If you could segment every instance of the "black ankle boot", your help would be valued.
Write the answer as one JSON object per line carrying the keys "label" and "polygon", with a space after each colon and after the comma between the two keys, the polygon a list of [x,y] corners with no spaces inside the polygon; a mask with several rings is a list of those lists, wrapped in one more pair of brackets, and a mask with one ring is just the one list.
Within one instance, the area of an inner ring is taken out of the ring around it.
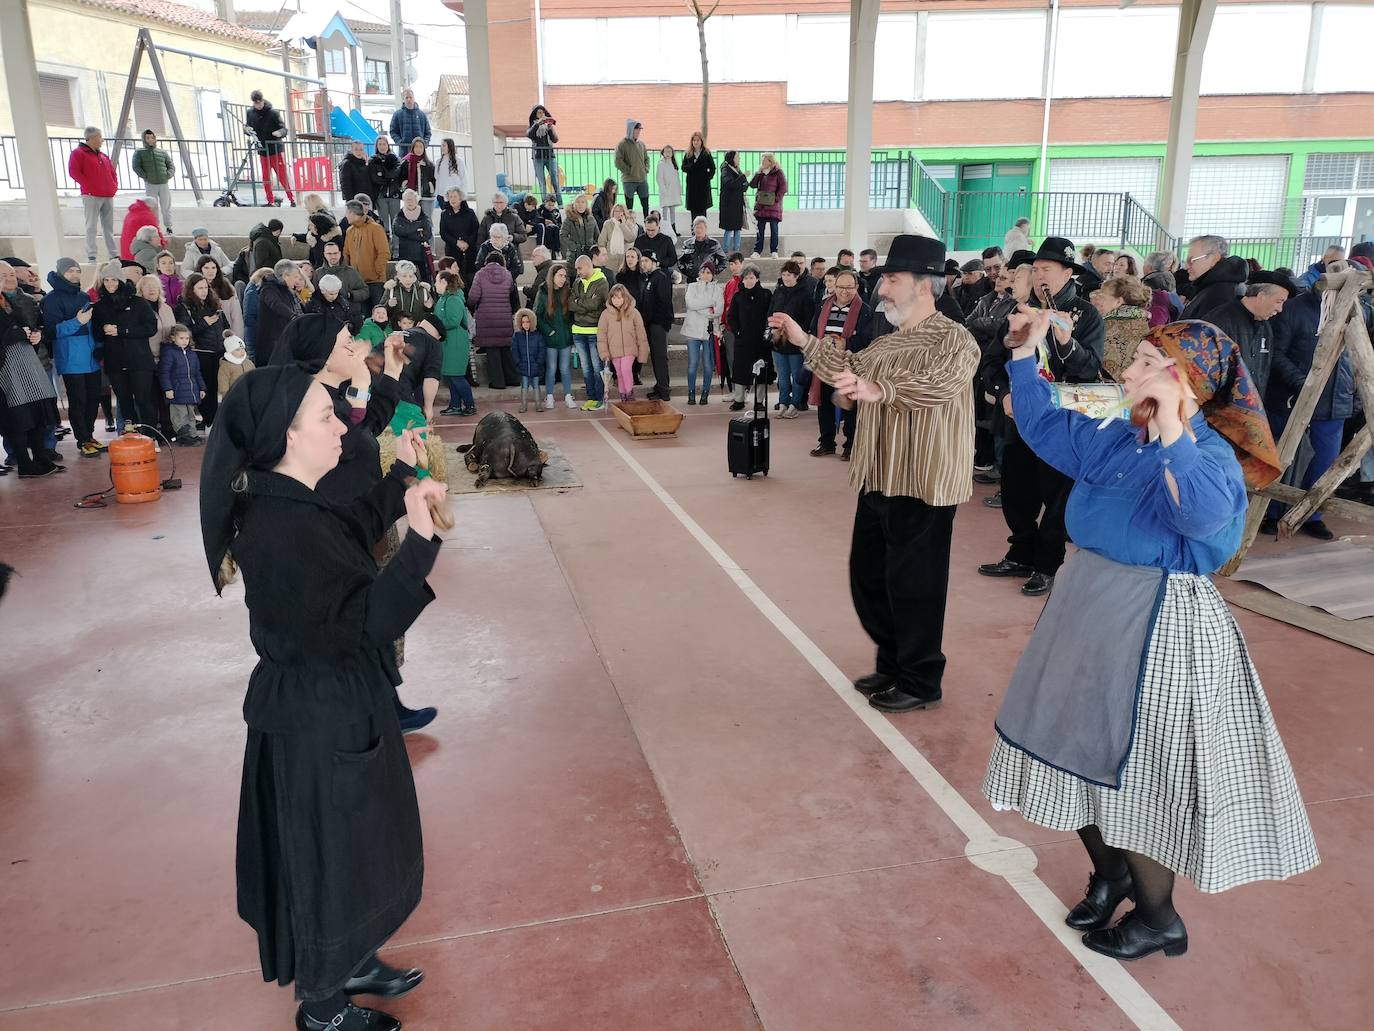
{"label": "black ankle boot", "polygon": [[330,1021],[322,1021],[307,1014],[303,1007],[298,1009],[296,1017],[296,1028],[300,1031],[400,1031],[402,1025],[400,1021],[388,1014],[379,1011],[362,1008],[349,1003]]}
{"label": "black ankle boot", "polygon": [[1119,879],[1108,879],[1095,873],[1091,875],[1084,899],[1071,909],[1065,921],[1069,927],[1082,931],[1090,931],[1107,927],[1111,924],[1116,910],[1123,901],[1133,896],[1133,883],[1128,870]]}
{"label": "black ankle boot", "polygon": [[1115,927],[1094,930],[1085,934],[1082,939],[1084,945],[1093,951],[1119,960],[1130,961],[1140,959],[1162,950],[1166,956],[1179,956],[1185,954],[1188,946],[1187,931],[1181,919],[1177,915],[1168,927],[1161,929],[1151,928],[1134,909],[1125,915]]}

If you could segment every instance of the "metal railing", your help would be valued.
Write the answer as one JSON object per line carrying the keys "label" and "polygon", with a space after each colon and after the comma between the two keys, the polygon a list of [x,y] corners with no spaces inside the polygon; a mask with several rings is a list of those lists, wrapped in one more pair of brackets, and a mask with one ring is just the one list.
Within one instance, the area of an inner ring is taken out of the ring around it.
{"label": "metal railing", "polygon": [[930,173],[928,168],[921,161],[913,158],[916,186],[911,199],[913,205],[931,227],[936,237],[943,240],[947,239],[949,207],[948,192]]}
{"label": "metal railing", "polygon": [[[772,153],[788,179],[788,189],[783,199],[784,210],[841,209],[844,204],[846,153],[843,149],[816,150],[739,150],[738,167],[750,177],[758,169],[763,152]],[[567,199],[585,191],[598,192],[609,178],[622,189],[622,177],[614,164],[614,149],[561,147],[556,150],[562,196]],[[914,158],[910,150],[882,148],[873,150],[869,197],[871,208],[890,209],[908,207],[911,200]],[[507,187],[516,192],[533,192],[535,175],[530,145],[512,142],[503,147],[500,163]],[[660,204],[655,172],[660,157],[650,153],[649,188],[651,209]],[[720,172],[725,152],[714,152],[718,172],[712,181],[713,209],[718,208]],[[685,210],[685,176],[683,190]]]}
{"label": "metal railing", "polygon": [[1124,195],[1122,245],[1135,251],[1143,257],[1157,251],[1179,252],[1180,240],[1168,232],[1153,214],[1128,193]]}
{"label": "metal railing", "polygon": [[[264,202],[259,159],[243,141],[237,143],[220,140],[182,140],[190,156],[189,168],[178,141],[163,139],[158,145],[170,155],[176,170],[170,184],[173,191],[193,191],[193,184],[198,184],[207,205],[226,192],[245,156],[247,160],[235,192],[240,204],[251,206]],[[322,195],[338,195],[338,166],[349,150],[351,140],[318,141],[282,141],[284,160],[294,189],[300,193],[316,192]],[[115,155],[115,141],[107,140],[103,151],[113,156],[118,192],[143,194],[144,184],[133,171],[132,162],[142,140],[123,139]],[[83,140],[75,137],[53,137],[48,139],[48,149],[59,196],[79,195],[79,186],[67,172],[70,154]],[[0,192],[22,190],[24,183],[15,136],[0,136]],[[471,147],[458,146],[459,155],[471,176]],[[437,148],[430,147],[430,160],[438,160]],[[281,193],[274,177],[274,192]]]}
{"label": "metal railing", "polygon": [[[1286,268],[1301,276],[1313,263],[1320,261],[1325,251],[1332,246],[1341,246],[1348,252],[1355,243],[1364,242],[1364,236],[1294,235],[1288,236],[1228,238],[1230,254],[1248,259],[1254,258],[1266,269]],[[1181,249],[1186,249],[1185,241]]]}

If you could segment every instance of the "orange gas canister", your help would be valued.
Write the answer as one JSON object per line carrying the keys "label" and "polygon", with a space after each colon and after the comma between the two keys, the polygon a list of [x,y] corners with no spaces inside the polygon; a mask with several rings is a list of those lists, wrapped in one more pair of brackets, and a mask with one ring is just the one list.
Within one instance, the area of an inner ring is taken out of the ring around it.
{"label": "orange gas canister", "polygon": [[160,497],[161,491],[157,452],[153,440],[138,433],[128,433],[108,445],[108,452],[111,463],[111,471],[117,499],[118,503],[133,504],[155,501]]}

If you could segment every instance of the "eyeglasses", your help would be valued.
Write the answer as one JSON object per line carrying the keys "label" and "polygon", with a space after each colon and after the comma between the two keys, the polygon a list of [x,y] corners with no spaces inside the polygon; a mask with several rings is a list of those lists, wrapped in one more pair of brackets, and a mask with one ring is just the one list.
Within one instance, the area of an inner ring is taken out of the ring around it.
{"label": "eyeglasses", "polygon": [[1185,267],[1190,266],[1196,262],[1200,261],[1215,254],[1215,252],[1206,252],[1191,258],[1186,259],[1185,263]]}

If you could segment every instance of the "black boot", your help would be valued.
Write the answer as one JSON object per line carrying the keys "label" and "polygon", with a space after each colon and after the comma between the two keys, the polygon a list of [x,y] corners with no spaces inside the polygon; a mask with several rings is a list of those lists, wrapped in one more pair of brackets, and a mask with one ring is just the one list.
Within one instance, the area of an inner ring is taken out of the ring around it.
{"label": "black boot", "polygon": [[895,679],[890,676],[876,672],[860,678],[853,683],[854,688],[862,694],[869,697],[886,690],[895,683]]}
{"label": "black boot", "polygon": [[322,1021],[306,1013],[304,1007],[298,1008],[296,1019],[296,1028],[300,1031],[400,1031],[402,1026],[401,1022],[389,1014],[356,1006],[348,1002],[331,1021]]}
{"label": "black boot", "polygon": [[1187,932],[1182,920],[1176,916],[1170,925],[1162,929],[1151,928],[1133,909],[1114,927],[1090,931],[1083,936],[1083,944],[1091,950],[1118,960],[1129,961],[1140,959],[1162,950],[1166,956],[1180,956],[1187,952]]}
{"label": "black boot", "polygon": [[1065,921],[1069,927],[1082,931],[1090,931],[1104,928],[1110,925],[1117,909],[1123,900],[1133,897],[1133,881],[1127,871],[1119,879],[1108,879],[1095,873],[1091,875],[1084,899],[1071,909]]}

